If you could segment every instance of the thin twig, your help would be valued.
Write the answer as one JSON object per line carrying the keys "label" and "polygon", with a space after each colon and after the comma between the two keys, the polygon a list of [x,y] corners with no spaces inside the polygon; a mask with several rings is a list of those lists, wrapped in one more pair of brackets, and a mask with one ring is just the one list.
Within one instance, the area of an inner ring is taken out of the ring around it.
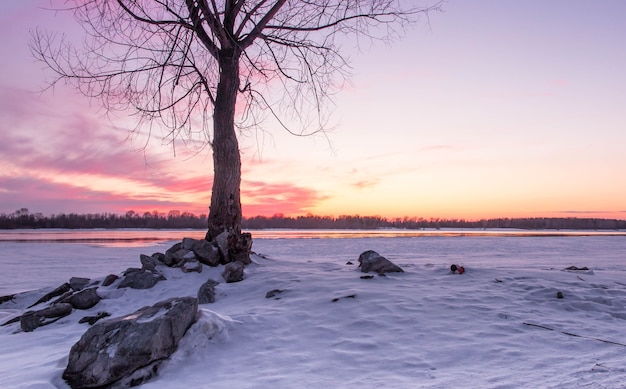
{"label": "thin twig", "polygon": [[530,323],[523,322],[523,324],[529,326],[536,327],[552,331],[556,331],[566,335],[592,340],[598,341],[610,344],[618,345],[626,347],[626,344],[621,343],[613,341],[597,338],[581,335],[576,334],[568,332],[560,331],[546,326]]}

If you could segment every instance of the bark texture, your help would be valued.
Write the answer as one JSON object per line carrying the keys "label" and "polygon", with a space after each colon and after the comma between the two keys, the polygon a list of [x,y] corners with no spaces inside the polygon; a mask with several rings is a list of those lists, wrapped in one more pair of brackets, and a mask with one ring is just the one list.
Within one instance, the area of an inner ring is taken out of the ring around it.
{"label": "bark texture", "polygon": [[237,235],[241,234],[241,226],[242,212],[240,198],[241,166],[240,152],[234,123],[236,99],[239,87],[239,61],[240,51],[233,49],[224,49],[219,51],[220,79],[216,95],[214,114],[214,136],[212,145],[214,166],[214,176],[211,201],[206,239],[210,241],[224,231]]}

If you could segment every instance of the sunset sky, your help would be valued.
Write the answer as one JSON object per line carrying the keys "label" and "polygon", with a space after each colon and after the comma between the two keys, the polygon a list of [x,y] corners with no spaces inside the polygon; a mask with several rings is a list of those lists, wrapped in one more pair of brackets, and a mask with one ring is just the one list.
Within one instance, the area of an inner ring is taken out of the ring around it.
{"label": "sunset sky", "polygon": [[[240,137],[243,159],[242,198],[244,215],[342,215],[346,214],[480,219],[498,217],[602,217],[626,220],[626,0],[542,0],[449,0],[435,13],[417,23],[400,42],[355,48],[356,42],[346,42],[345,49],[353,69],[352,82],[335,97],[334,130],[323,136],[295,137],[272,125]],[[40,92],[53,75],[33,59],[28,48],[30,29],[60,30],[80,39],[81,29],[73,24],[72,14],[58,14],[44,9],[48,0],[4,0],[0,6],[0,213],[10,213],[22,207],[45,214],[175,210],[208,213],[213,162],[208,148],[197,152],[178,144],[175,154],[171,144],[156,137],[127,139],[134,120],[119,113],[113,122],[104,118],[97,101],[91,101],[65,86]]]}

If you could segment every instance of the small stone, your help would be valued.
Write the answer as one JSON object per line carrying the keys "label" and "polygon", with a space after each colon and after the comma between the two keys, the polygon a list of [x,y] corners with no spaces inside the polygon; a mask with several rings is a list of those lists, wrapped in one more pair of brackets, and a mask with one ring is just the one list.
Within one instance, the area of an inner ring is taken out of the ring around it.
{"label": "small stone", "polygon": [[560,299],[564,298],[564,294],[560,291],[558,291],[556,296],[558,296],[556,297]]}
{"label": "small stone", "polygon": [[113,274],[108,274],[110,275],[106,276],[101,285],[105,287],[110,285],[114,282],[119,278],[117,275]]}
{"label": "small stone", "polygon": [[268,291],[265,296],[266,299],[272,298],[279,294],[284,292],[284,290],[278,289],[273,289],[275,290]]}
{"label": "small stone", "polygon": [[202,304],[213,303],[215,302],[215,287],[220,283],[214,280],[210,279],[205,283],[201,285],[197,293],[198,304]]}
{"label": "small stone", "polygon": [[75,277],[71,277],[69,281],[69,282],[71,289],[75,291],[79,291],[86,287],[90,280],[89,278]]}
{"label": "small stone", "polygon": [[92,316],[86,316],[80,319],[78,323],[87,323],[91,325],[95,324],[98,320],[102,319],[102,318],[110,316],[111,314],[107,312],[98,312],[96,315]]}

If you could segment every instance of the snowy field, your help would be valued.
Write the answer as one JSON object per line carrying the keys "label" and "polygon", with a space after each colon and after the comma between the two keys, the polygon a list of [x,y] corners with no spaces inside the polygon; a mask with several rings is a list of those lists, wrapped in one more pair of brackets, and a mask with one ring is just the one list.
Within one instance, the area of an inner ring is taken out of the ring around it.
{"label": "snowy field", "polygon": [[[217,285],[217,303],[202,305],[200,320],[189,330],[174,356],[144,388],[599,388],[626,388],[626,236],[422,236],[398,237],[255,239],[253,249],[256,253],[242,283]],[[107,311],[118,317],[172,296],[195,296],[199,286],[209,278],[220,280],[221,269],[204,268],[203,272],[185,274],[176,269],[164,269],[167,279],[148,290],[98,288],[103,300],[90,310],[80,311],[30,333],[16,332],[20,324],[0,327],[0,388],[68,388],[60,378],[70,349],[88,327],[77,322],[81,317]],[[0,242],[0,296],[40,288],[47,292],[74,276],[98,278],[139,265],[139,254],[166,250],[173,242],[154,242],[126,244],[96,243]],[[373,249],[403,268],[406,272],[364,279],[356,266],[360,252]],[[27,293],[0,305],[0,324],[8,321],[43,294]],[[464,265],[465,275],[450,273],[450,264]],[[285,291],[274,298],[266,298],[266,292],[277,288]],[[589,270],[564,270],[571,265]]]}

